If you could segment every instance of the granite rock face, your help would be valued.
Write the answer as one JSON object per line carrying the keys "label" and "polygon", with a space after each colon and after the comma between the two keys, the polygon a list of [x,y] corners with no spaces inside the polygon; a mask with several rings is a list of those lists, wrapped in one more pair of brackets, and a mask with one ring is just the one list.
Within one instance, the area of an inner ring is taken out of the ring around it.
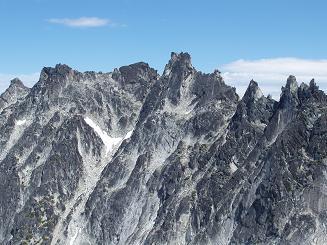
{"label": "granite rock face", "polygon": [[12,80],[9,87],[8,88],[4,93],[0,95],[0,112],[1,114],[2,110],[14,104],[18,101],[24,98],[29,92],[29,88],[28,88],[17,78],[16,78]]}
{"label": "granite rock face", "polygon": [[162,75],[142,62],[119,68],[110,73],[78,72],[65,65],[58,65],[54,68],[43,68],[39,82],[29,90],[16,80],[1,97],[5,103],[0,104],[0,244],[290,244],[327,244],[327,96],[319,89],[314,80],[307,84],[298,85],[295,76],[289,77],[278,101],[263,95],[257,83],[252,80],[241,100],[234,88],[225,84],[218,70],[206,75],[193,67],[190,55],[186,53],[173,53]]}

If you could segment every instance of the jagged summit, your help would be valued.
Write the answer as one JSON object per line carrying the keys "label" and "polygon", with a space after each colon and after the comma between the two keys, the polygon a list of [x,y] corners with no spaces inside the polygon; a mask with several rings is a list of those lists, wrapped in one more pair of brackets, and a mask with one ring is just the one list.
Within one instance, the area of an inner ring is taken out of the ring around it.
{"label": "jagged summit", "polygon": [[27,88],[26,87],[23,83],[19,78],[13,78],[15,79],[11,80],[10,85],[19,87],[23,88]]}
{"label": "jagged summit", "polygon": [[165,67],[163,75],[167,76],[172,72],[184,73],[184,76],[188,73],[192,71],[194,69],[191,62],[191,57],[188,53],[184,53],[182,52],[178,54],[174,52],[171,53],[171,58],[168,63]]}
{"label": "jagged summit", "polygon": [[173,53],[162,76],[144,62],[124,66],[109,73],[76,71],[66,65],[61,64],[43,69],[38,83],[30,90],[16,79],[0,97],[0,244],[49,244],[56,245],[103,244],[107,245],[170,244],[192,245],[213,244],[227,245],[232,244],[327,244],[327,197],[326,193],[327,149],[326,121],[327,115],[327,97],[312,80],[309,84],[298,85],[295,76],[288,77],[279,102],[263,95],[257,82],[251,80],[241,101],[233,87],[225,84],[218,70],[208,74],[198,71],[193,67],[189,53]]}
{"label": "jagged summit", "polygon": [[68,78],[76,77],[77,72],[67,65],[63,64],[58,64],[54,67],[44,67],[41,71],[39,80],[32,89],[32,92],[38,92],[42,89],[42,93],[48,92],[56,94],[57,93],[56,91],[60,90],[60,88],[64,87],[68,80],[74,81],[73,80]]}
{"label": "jagged summit", "polygon": [[[240,135],[242,136],[244,128],[247,128],[249,123],[254,124],[259,126],[257,130],[262,134],[262,133],[274,111],[274,107],[276,102],[271,98],[264,96],[259,87],[257,81],[251,80],[245,93],[241,100],[238,104],[237,109],[233,117],[230,127],[234,130]],[[240,132],[237,131],[240,130]]]}
{"label": "jagged summit", "polygon": [[64,76],[74,72],[74,70],[72,68],[65,64],[60,64],[60,63],[53,67],[44,67],[41,72],[41,76],[42,78],[45,77],[57,75],[61,75]]}
{"label": "jagged summit", "polygon": [[171,53],[171,57],[170,62],[175,62],[180,61],[182,63],[186,63],[190,65],[191,65],[191,57],[189,53],[185,52],[178,53],[172,52]]}
{"label": "jagged summit", "polygon": [[131,77],[136,74],[143,75],[145,75],[150,72],[158,78],[157,71],[149,66],[149,64],[144,62],[138,62],[127,66],[123,66],[118,69],[115,69],[113,73],[113,77],[115,78],[121,76],[122,76],[125,78],[125,82],[129,82]]}
{"label": "jagged summit", "polygon": [[243,100],[257,100],[264,96],[260,88],[259,87],[257,82],[253,80],[251,80],[247,89],[243,97]]}
{"label": "jagged summit", "polygon": [[309,86],[311,90],[311,91],[315,91],[319,90],[319,85],[318,87],[315,81],[315,79],[312,79],[309,84]]}
{"label": "jagged summit", "polygon": [[3,94],[0,95],[0,115],[2,111],[2,110],[11,105],[16,103],[19,100],[23,98],[29,93],[30,89],[24,85],[22,81],[18,78],[13,78],[15,79],[11,80],[10,85]]}
{"label": "jagged summit", "polygon": [[285,89],[290,92],[294,94],[295,93],[296,93],[298,88],[298,84],[295,76],[294,75],[290,75],[287,80]]}
{"label": "jagged summit", "polygon": [[299,87],[295,76],[291,75],[287,79],[285,87],[282,87],[282,94],[281,92],[279,107],[281,107],[290,108],[295,106],[299,103],[298,92]]}

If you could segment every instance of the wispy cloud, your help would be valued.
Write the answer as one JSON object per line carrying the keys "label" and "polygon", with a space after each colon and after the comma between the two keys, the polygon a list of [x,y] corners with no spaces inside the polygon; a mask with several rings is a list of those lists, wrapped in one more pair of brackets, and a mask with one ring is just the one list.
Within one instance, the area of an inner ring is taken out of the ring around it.
{"label": "wispy cloud", "polygon": [[32,87],[38,80],[40,75],[40,73],[22,74],[1,74],[0,72],[0,93],[4,92],[9,86],[11,80],[17,77],[18,78],[28,87]]}
{"label": "wispy cloud", "polygon": [[70,27],[76,27],[83,28],[89,27],[87,28],[96,27],[110,26],[112,27],[123,26],[123,25],[116,23],[115,23],[109,19],[94,17],[83,17],[79,18],[54,18],[46,20],[50,23],[54,24],[58,24]]}
{"label": "wispy cloud", "polygon": [[257,81],[265,94],[271,94],[274,98],[278,99],[281,91],[281,86],[285,85],[285,81],[289,75],[295,75],[299,84],[303,82],[308,83],[313,77],[322,90],[327,90],[327,60],[312,60],[293,58],[275,58],[271,59],[248,60],[239,60],[222,66],[223,75],[227,83],[231,84],[237,88],[239,94],[242,95],[246,89],[250,80],[253,79]]}

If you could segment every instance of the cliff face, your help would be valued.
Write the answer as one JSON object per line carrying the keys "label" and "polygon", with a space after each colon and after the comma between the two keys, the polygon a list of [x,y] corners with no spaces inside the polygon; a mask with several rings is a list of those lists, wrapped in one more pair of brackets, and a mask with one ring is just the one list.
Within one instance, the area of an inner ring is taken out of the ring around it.
{"label": "cliff face", "polygon": [[298,86],[295,76],[290,76],[278,102],[262,94],[257,83],[252,80],[241,101],[233,88],[225,84],[218,70],[211,74],[201,73],[192,66],[190,54],[184,53],[173,53],[161,77],[145,63],[139,63],[115,69],[112,73],[78,72],[65,65],[43,69],[38,83],[30,90],[21,85],[18,89],[9,88],[0,98],[10,101],[0,105],[0,243],[7,244],[35,243],[54,244],[318,244],[327,244],[327,124],[327,96],[319,90],[314,81]]}

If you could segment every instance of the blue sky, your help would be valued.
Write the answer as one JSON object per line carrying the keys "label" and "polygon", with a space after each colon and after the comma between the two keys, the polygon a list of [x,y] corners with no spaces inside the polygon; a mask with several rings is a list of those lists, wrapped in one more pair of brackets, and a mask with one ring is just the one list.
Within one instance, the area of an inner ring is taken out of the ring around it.
{"label": "blue sky", "polygon": [[[269,61],[268,67],[279,62],[269,63],[282,58],[293,58],[292,63],[287,59],[283,60],[290,73],[298,72],[302,79],[315,75],[322,80],[323,87],[327,81],[327,75],[324,68],[327,63],[327,19],[326,15],[327,1],[321,0],[226,0],[178,1],[122,0],[116,1],[100,0],[0,0],[0,28],[1,32],[0,59],[0,92],[7,84],[9,77],[17,75],[30,80],[45,66],[53,66],[57,63],[65,63],[79,70],[111,71],[113,68],[139,61],[145,61],[161,72],[170,57],[170,51],[186,51],[190,53],[195,67],[205,72],[210,72],[219,67],[234,86],[245,86],[250,75],[240,74],[239,69],[240,59],[245,63]],[[264,76],[255,64],[249,72],[254,72],[253,76],[266,81],[258,81],[264,86],[275,86],[286,74],[276,78]],[[307,70],[304,75],[296,69],[297,61],[306,62],[303,67]],[[311,71],[309,66],[317,67],[317,63],[322,69]],[[277,72],[273,67],[271,73]],[[32,81],[27,81],[30,86]]]}

